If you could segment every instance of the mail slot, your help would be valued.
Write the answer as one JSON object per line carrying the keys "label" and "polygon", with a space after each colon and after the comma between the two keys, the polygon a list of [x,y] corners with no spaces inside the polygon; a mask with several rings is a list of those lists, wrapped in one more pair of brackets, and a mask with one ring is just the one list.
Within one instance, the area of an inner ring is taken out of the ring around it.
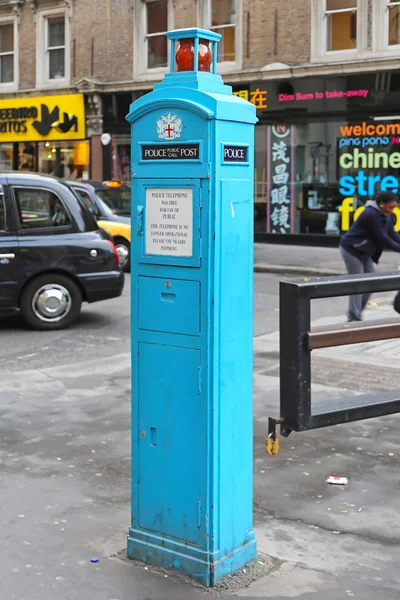
{"label": "mail slot", "polygon": [[140,276],[139,281],[139,329],[187,335],[200,335],[200,282],[195,281],[148,277]]}

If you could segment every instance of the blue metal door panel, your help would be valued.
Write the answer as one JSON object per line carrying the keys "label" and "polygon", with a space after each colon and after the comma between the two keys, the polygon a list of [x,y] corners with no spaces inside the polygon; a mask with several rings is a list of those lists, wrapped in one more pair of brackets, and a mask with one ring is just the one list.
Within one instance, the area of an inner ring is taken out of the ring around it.
{"label": "blue metal door panel", "polygon": [[200,283],[196,281],[189,281],[163,278],[139,277],[139,329],[189,335],[200,335]]}
{"label": "blue metal door panel", "polygon": [[205,501],[203,495],[206,488],[205,475],[207,471],[207,414],[201,389],[201,352],[197,350],[156,344],[140,343],[139,348],[139,491],[139,527],[197,545],[205,538]]}

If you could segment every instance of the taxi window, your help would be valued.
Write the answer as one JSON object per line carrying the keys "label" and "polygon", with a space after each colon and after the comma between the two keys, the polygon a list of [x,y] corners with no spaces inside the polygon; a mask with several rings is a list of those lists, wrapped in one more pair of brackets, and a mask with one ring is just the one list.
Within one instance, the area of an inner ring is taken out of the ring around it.
{"label": "taxi window", "polygon": [[131,203],[131,197],[129,189],[100,189],[96,191],[97,196],[107,204],[111,210],[117,214],[121,214],[130,213]]}
{"label": "taxi window", "polygon": [[71,221],[69,215],[59,197],[51,191],[37,188],[14,188],[17,204],[21,229],[51,228],[70,225]]}
{"label": "taxi window", "polygon": [[5,211],[4,196],[2,195],[0,195],[0,231],[5,231]]}
{"label": "taxi window", "polygon": [[73,188],[75,192],[89,210],[93,210],[94,204],[89,194],[85,191],[80,188]]}

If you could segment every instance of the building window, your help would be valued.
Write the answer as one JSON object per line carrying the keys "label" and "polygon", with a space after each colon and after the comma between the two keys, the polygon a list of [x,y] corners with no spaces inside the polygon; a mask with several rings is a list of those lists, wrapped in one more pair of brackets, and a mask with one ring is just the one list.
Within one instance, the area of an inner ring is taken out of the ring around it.
{"label": "building window", "polygon": [[240,70],[242,66],[242,60],[243,56],[242,47],[242,22],[243,0],[198,0],[198,19],[201,27],[212,30],[221,35],[221,39],[218,44],[218,71],[221,73],[227,73]]}
{"label": "building window", "polygon": [[400,44],[400,1],[394,0],[388,0],[387,6],[388,14],[388,45],[391,46]]}
{"label": "building window", "polygon": [[14,80],[14,24],[9,22],[8,24],[0,25],[0,83],[12,83]]}
{"label": "building window", "polygon": [[168,47],[166,35],[168,28],[168,0],[156,0],[146,3],[146,21],[147,25],[146,32],[147,60],[147,65],[149,69],[154,68],[166,68],[168,64]]}
{"label": "building window", "polygon": [[169,62],[169,47],[166,33],[173,29],[174,15],[174,8],[171,0],[135,0],[134,38],[134,78],[142,80],[153,80],[159,76],[161,77],[167,70]]}
{"label": "building window", "polygon": [[236,58],[235,48],[236,28],[236,0],[211,0],[211,29],[223,36],[222,37],[218,45],[218,62],[235,62]]}
{"label": "building window", "polygon": [[49,80],[64,78],[65,76],[65,16],[57,17],[46,19],[46,52],[47,72]]}
{"label": "building window", "polygon": [[378,2],[384,2],[388,0],[373,0],[372,4],[369,0],[312,0],[311,23],[311,62],[332,62],[358,59],[369,56],[372,47],[376,42],[376,35],[372,22],[376,22],[375,15]]}
{"label": "building window", "polygon": [[69,57],[70,48],[69,33],[69,22],[65,10],[49,10],[38,13],[38,19],[36,63],[37,86],[46,88],[63,87],[69,83],[70,72]]}
{"label": "building window", "polygon": [[327,51],[336,51],[353,49],[357,49],[357,0],[326,0],[326,9],[325,13],[327,30]]}

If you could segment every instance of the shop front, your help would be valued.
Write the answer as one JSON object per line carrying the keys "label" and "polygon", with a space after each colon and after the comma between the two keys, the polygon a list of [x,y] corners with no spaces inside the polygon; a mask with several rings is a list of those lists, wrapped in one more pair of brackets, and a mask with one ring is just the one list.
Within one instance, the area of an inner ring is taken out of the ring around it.
{"label": "shop front", "polygon": [[16,98],[0,100],[0,170],[4,172],[10,170],[31,171],[49,174],[64,178],[89,178],[90,148],[89,142],[85,138],[85,110],[84,97],[81,93],[68,95]]}
{"label": "shop front", "polygon": [[104,132],[108,133],[111,137],[110,144],[103,149],[103,178],[119,182],[126,185],[131,183],[131,171],[130,167],[131,157],[131,136],[129,124],[126,120],[126,116],[129,112],[132,102],[150,91],[151,89],[129,93],[109,94],[104,94],[102,98],[103,104],[103,126]]}
{"label": "shop front", "polygon": [[[321,243],[334,243],[359,215],[367,201],[379,191],[399,191],[400,169],[400,70],[358,75],[331,76],[262,82],[234,89],[234,93],[256,104],[259,122],[256,126],[254,219],[256,240],[291,240],[317,236]],[[400,231],[400,209],[397,209],[397,227]]]}

